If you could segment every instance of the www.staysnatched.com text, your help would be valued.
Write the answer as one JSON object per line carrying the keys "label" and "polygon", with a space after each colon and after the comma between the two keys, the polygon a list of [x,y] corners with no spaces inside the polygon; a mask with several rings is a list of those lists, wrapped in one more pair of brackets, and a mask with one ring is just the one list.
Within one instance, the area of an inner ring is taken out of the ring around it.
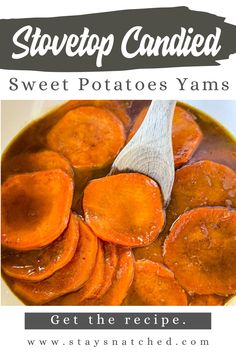
{"label": "www.staysnatched.com text", "polygon": [[171,337],[160,338],[148,337],[142,337],[138,336],[138,338],[123,338],[115,339],[99,338],[85,338],[81,339],[77,338],[68,338],[64,339],[54,338],[47,339],[41,338],[33,339],[35,338],[26,339],[26,343],[28,347],[72,347],[76,346],[83,349],[90,348],[106,348],[140,347],[144,347],[148,348],[153,347],[171,347],[176,348],[176,346],[180,346],[184,347],[189,346],[202,347],[210,345],[209,339],[203,338],[202,339],[196,338],[180,338],[182,339]]}

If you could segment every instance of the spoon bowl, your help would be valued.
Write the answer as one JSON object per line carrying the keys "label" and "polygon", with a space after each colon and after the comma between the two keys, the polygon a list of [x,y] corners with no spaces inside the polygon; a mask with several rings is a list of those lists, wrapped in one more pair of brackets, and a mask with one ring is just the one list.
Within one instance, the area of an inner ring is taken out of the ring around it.
{"label": "spoon bowl", "polygon": [[174,180],[174,175],[175,171],[172,144],[172,123],[176,101],[170,100],[162,100],[158,101],[153,101],[141,126],[133,137],[116,158],[112,166],[111,174],[122,172],[138,172],[146,175],[155,180],[159,185],[161,189],[165,206],[168,204]]}

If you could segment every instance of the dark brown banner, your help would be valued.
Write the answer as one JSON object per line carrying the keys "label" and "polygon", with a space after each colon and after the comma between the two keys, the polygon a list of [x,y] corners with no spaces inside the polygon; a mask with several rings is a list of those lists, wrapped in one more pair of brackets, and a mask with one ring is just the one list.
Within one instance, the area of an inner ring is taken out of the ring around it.
{"label": "dark brown banner", "polygon": [[211,313],[207,312],[208,313],[156,313],[152,312],[144,313],[114,313],[116,312],[96,313],[92,312],[88,313],[50,313],[37,312],[33,313],[25,313],[25,329],[106,329],[174,329],[200,329],[211,330]]}

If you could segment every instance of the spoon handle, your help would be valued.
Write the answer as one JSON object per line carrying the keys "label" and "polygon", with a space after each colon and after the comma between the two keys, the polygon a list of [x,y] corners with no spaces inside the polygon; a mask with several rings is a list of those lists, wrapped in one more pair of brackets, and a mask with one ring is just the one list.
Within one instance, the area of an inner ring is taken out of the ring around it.
{"label": "spoon handle", "polygon": [[144,121],[139,129],[130,141],[119,154],[115,160],[112,167],[111,174],[122,172],[138,172],[146,175],[158,182],[161,188],[165,205],[167,204],[169,200],[174,179],[174,165],[172,145],[172,121],[176,102],[172,100],[152,101]]}

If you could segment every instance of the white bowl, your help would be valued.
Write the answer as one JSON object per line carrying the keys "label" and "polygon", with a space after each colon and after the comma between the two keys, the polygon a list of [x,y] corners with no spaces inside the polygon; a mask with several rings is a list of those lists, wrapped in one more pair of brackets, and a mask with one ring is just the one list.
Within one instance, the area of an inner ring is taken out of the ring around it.
{"label": "white bowl", "polygon": [[[1,102],[2,142],[1,147],[3,151],[20,130],[26,126],[30,122],[34,119],[39,117],[51,110],[64,103],[66,101],[44,101],[40,100],[36,101],[32,100],[18,101],[10,100]],[[221,123],[223,125],[230,131],[232,135],[236,136],[236,101],[209,101],[205,100],[203,101],[184,101],[187,103],[205,112]],[[9,305],[18,306],[23,304],[11,291],[7,286],[4,281],[1,281],[1,294],[2,296],[1,305]],[[236,305],[236,295],[225,305]]]}

